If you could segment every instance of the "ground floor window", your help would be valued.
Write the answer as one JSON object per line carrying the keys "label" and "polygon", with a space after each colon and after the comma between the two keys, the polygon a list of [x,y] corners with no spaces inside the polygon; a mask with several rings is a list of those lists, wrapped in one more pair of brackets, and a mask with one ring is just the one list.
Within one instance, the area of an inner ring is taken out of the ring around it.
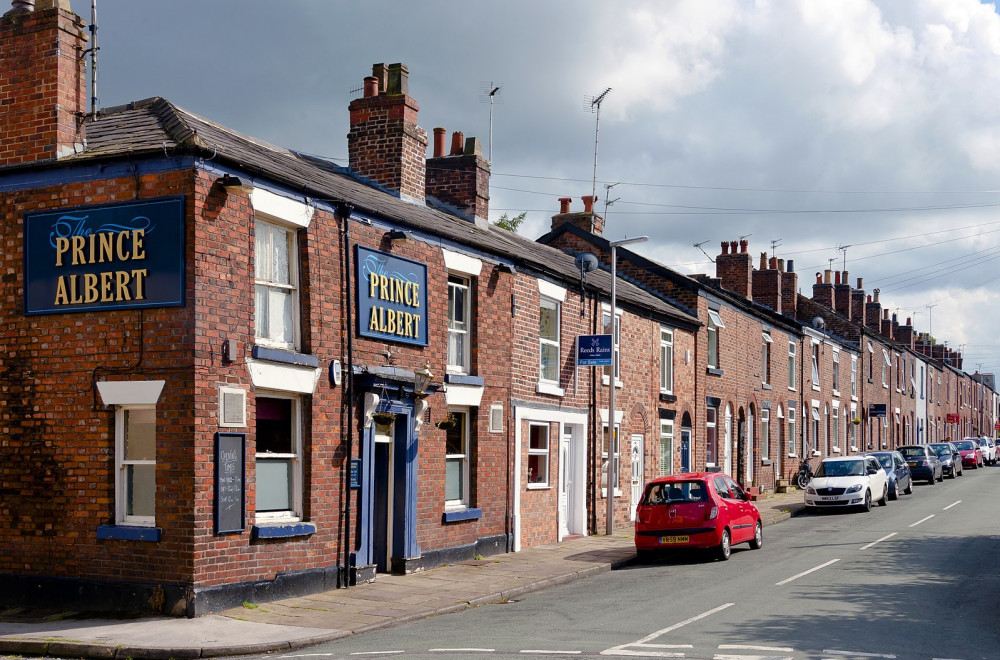
{"label": "ground floor window", "polygon": [[116,410],[116,458],[118,477],[116,487],[116,522],[120,524],[150,526],[155,525],[156,471],[156,423],[154,406],[119,406]]}
{"label": "ground floor window", "polygon": [[450,409],[449,414],[454,421],[454,425],[446,431],[446,467],[445,490],[446,506],[452,507],[469,506],[469,417],[468,410]]}
{"label": "ground floor window", "polygon": [[273,395],[256,397],[256,511],[259,517],[297,517],[301,516],[301,403],[297,397]]}
{"label": "ground floor window", "polygon": [[528,475],[528,484],[535,486],[544,486],[548,484],[549,476],[549,424],[530,424],[529,429]]}
{"label": "ground floor window", "polygon": [[659,475],[668,475],[673,473],[673,453],[674,431],[674,424],[673,420],[661,420],[660,425],[660,442]]}
{"label": "ground floor window", "polygon": [[[601,485],[604,497],[606,496],[608,479],[609,451],[609,438],[608,427],[606,424],[602,426],[602,462]],[[619,427],[616,423],[614,430],[613,448],[610,455],[615,463],[615,476],[616,480],[615,489],[615,494],[619,494],[619,486],[621,478],[620,448],[619,437]]]}

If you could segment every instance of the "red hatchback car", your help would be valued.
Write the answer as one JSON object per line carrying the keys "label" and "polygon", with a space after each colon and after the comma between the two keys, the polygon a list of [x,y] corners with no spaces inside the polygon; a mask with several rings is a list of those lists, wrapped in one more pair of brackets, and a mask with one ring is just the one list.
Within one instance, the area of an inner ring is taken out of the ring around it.
{"label": "red hatchback car", "polygon": [[762,547],[762,523],[759,511],[740,486],[727,475],[718,473],[688,473],[657,478],[646,484],[642,498],[637,506],[634,539],[638,559],[646,559],[662,551],[681,548],[712,548],[718,560],[728,560],[733,544],[748,542],[753,550]]}
{"label": "red hatchback car", "polygon": [[985,463],[982,452],[977,438],[966,438],[962,440],[953,442],[961,455],[963,467],[968,466],[976,469]]}

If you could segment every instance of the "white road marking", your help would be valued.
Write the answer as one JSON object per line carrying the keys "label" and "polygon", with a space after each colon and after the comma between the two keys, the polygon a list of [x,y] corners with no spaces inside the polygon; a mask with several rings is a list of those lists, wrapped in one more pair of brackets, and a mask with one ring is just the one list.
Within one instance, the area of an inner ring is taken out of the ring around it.
{"label": "white road marking", "polygon": [[656,652],[654,651],[632,651],[625,648],[626,644],[622,646],[613,648],[601,652],[601,655],[614,656],[658,657],[671,658],[684,658],[686,654],[682,653]]}
{"label": "white road marking", "polygon": [[629,647],[637,647],[641,649],[675,649],[682,648],[686,649],[694,648],[690,645],[680,645],[650,644],[650,642],[658,637],[733,606],[736,603],[727,603],[663,629],[657,631],[635,642],[623,644],[601,652],[602,655],[648,656],[659,657],[684,657],[684,653],[646,650],[630,650]]}
{"label": "white road marking", "polygon": [[628,646],[633,646],[643,648],[674,649],[693,649],[693,645],[689,644],[662,644],[640,643],[628,644]]}
{"label": "white road marking", "polygon": [[719,645],[718,649],[737,650],[752,650],[763,651],[786,652],[792,652],[795,650],[790,647],[772,647],[748,645]]}
{"label": "white road marking", "polygon": [[[314,657],[331,657],[334,655],[327,653],[317,653],[313,654],[306,654],[288,655],[278,656],[281,658],[291,658]],[[393,653],[403,652],[402,651],[394,652]]]}
{"label": "white road marking", "polygon": [[554,650],[521,650],[520,653],[523,654],[534,654],[557,655],[577,655],[581,654],[581,651],[570,651],[562,650],[564,651]]}
{"label": "white road marking", "polygon": [[825,563],[776,583],[776,586],[781,586],[802,577],[826,567],[840,560],[838,559],[834,559]]}
{"label": "white road marking", "polygon": [[914,527],[936,516],[932,514],[908,526],[910,527]]}
{"label": "white road marking", "polygon": [[490,648],[432,648],[427,651],[433,653],[435,652],[444,653],[490,653],[495,652],[496,649]]}
{"label": "white road marking", "polygon": [[963,501],[959,500],[943,508],[945,511],[961,503]]}
{"label": "white road marking", "polygon": [[770,655],[766,656],[756,655],[739,655],[717,654],[713,656],[713,660],[794,660],[792,656],[774,656]]}
{"label": "white road marking", "polygon": [[866,545],[861,547],[859,550],[865,550],[875,545],[898,534],[896,533],[891,533]]}
{"label": "white road marking", "polygon": [[[361,656],[382,655],[386,655],[401,654],[406,652],[403,650],[394,650],[390,651],[380,651],[358,652],[354,652],[350,654],[353,656]],[[293,656],[282,656],[285,657],[295,657]]]}
{"label": "white road marking", "polygon": [[890,654],[869,653],[852,651],[834,650],[824,650],[823,653],[841,656],[861,657],[872,658],[884,658],[889,660],[893,660],[897,656]]}
{"label": "white road marking", "polygon": [[716,613],[733,606],[736,603],[727,603],[668,627],[655,632],[643,638],[634,644],[638,645],[645,644],[662,635],[675,630]]}

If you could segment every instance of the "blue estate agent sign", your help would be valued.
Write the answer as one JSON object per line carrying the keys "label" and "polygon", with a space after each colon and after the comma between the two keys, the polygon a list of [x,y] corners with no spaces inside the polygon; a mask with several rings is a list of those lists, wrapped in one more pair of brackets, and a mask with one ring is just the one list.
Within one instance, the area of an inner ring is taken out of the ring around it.
{"label": "blue estate agent sign", "polygon": [[377,251],[358,245],[356,249],[358,317],[359,334],[368,337],[424,346],[428,345],[427,330],[427,270],[424,264]]}
{"label": "blue estate agent sign", "polygon": [[608,334],[599,335],[582,335],[577,337],[577,362],[579,366],[612,366],[612,335]]}
{"label": "blue estate agent sign", "polygon": [[112,309],[180,306],[184,304],[184,197],[172,197],[121,204],[30,213],[24,219],[25,315],[48,314]]}

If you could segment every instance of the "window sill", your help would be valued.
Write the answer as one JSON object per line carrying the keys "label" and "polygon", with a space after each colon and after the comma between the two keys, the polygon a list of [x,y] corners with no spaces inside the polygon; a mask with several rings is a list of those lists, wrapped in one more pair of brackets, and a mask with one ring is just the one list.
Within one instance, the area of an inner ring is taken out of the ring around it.
{"label": "window sill", "polygon": [[835,397],[840,397],[840,393],[838,389],[833,389],[832,392],[832,396]]}
{"label": "window sill", "polygon": [[255,344],[252,349],[251,357],[256,359],[308,367],[316,368],[320,365],[317,356],[299,353],[289,349],[282,349],[270,347],[259,344]]}
{"label": "window sill", "polygon": [[542,483],[534,484],[530,483],[526,486],[528,490],[549,490],[553,487],[546,483]]}
{"label": "window sill", "polygon": [[558,384],[542,381],[538,381],[536,388],[536,392],[538,393],[554,395],[561,397],[565,396],[565,390],[557,385]]}
{"label": "window sill", "polygon": [[850,447],[850,451],[854,452],[858,452],[859,450],[858,446],[855,445]]}
{"label": "window sill", "polygon": [[672,403],[676,402],[679,398],[675,395],[670,393],[661,392],[659,395],[659,401],[667,403]]}
{"label": "window sill", "polygon": [[832,450],[833,453],[837,453],[837,454],[841,453],[841,449],[838,447],[834,447]]}
{"label": "window sill", "polygon": [[484,386],[485,382],[484,378],[479,376],[470,375],[466,373],[457,373],[451,372],[445,374],[445,383],[459,385],[480,386],[480,387]]}
{"label": "window sill", "polygon": [[97,529],[97,538],[105,540],[123,540],[149,542],[158,542],[161,540],[162,532],[161,528],[120,525],[100,525]]}
{"label": "window sill", "polygon": [[282,524],[277,522],[273,524],[261,524],[253,525],[251,529],[251,539],[258,539],[288,538],[312,535],[316,533],[316,528],[315,524],[298,522]]}
{"label": "window sill", "polygon": [[792,458],[796,458],[799,456],[795,453],[789,453],[788,455],[787,453],[787,457]]}
{"label": "window sill", "polygon": [[769,466],[773,464],[773,462],[769,459],[763,459],[759,462],[761,466]]}
{"label": "window sill", "polygon": [[821,390],[820,386],[816,384],[813,384],[812,386],[812,390],[818,392],[822,391]]}
{"label": "window sill", "polygon": [[[602,383],[604,386],[608,386],[610,382],[609,376],[602,376]],[[615,388],[623,388],[623,381],[616,378],[615,383]]]}
{"label": "window sill", "polygon": [[722,369],[711,367],[707,367],[705,372],[709,375],[718,376],[724,376],[724,372]]}
{"label": "window sill", "polygon": [[447,523],[474,520],[479,520],[482,516],[482,510],[479,508],[459,508],[461,509],[447,510],[443,513],[442,522]]}
{"label": "window sill", "polygon": [[[602,486],[601,491],[601,498],[603,499],[607,497],[607,488]],[[614,493],[614,497],[621,497],[622,493],[621,489],[616,488]]]}
{"label": "window sill", "polygon": [[762,387],[763,390],[767,390],[769,391],[773,390],[773,386],[768,383],[762,383],[761,387]]}

